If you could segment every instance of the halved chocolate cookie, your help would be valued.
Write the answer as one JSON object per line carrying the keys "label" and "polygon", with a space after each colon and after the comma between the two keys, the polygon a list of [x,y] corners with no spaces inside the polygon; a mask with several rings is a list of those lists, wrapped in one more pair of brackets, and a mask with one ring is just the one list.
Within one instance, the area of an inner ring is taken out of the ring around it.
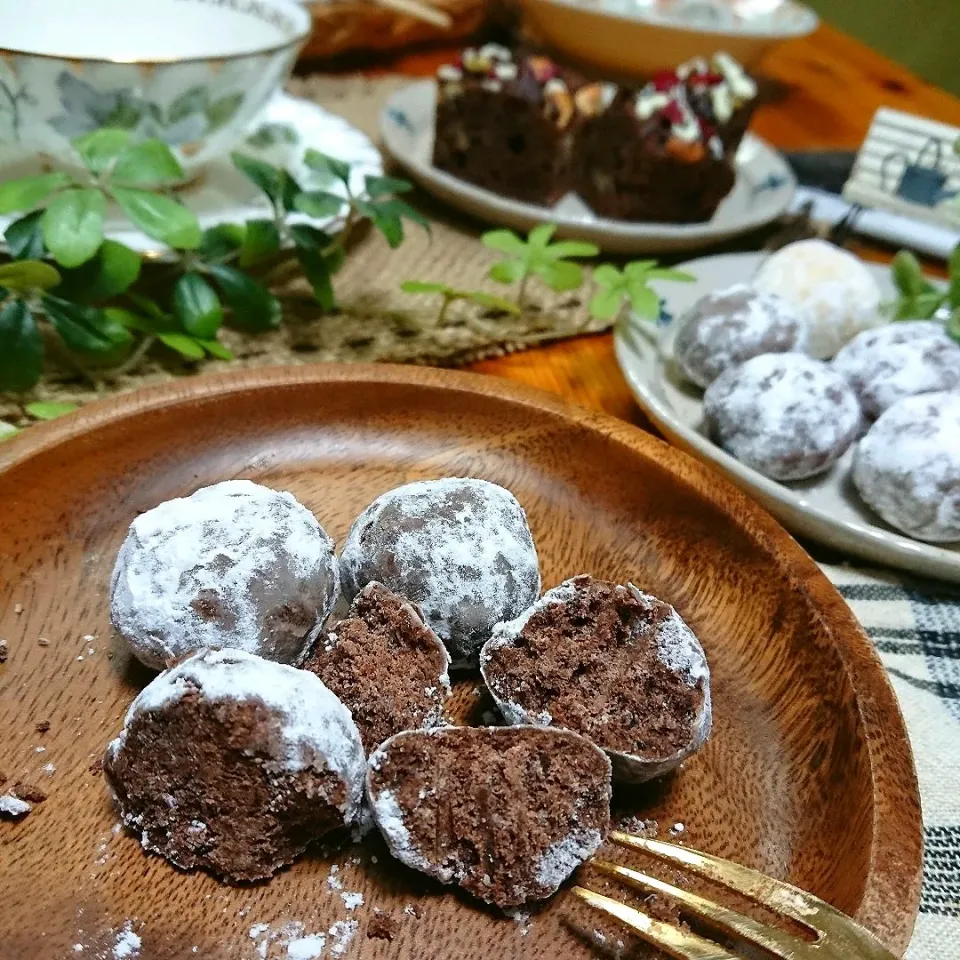
{"label": "halved chocolate cookie", "polygon": [[631,585],[623,586],[581,575],[555,587],[516,620],[499,624],[481,654],[481,670],[486,684],[508,723],[563,727],[583,734],[610,754],[616,779],[637,783],[667,773],[702,746],[710,733],[712,715],[707,661],[699,641],[672,607]]}
{"label": "halved chocolate cookie", "polygon": [[347,708],[312,674],[237,650],[207,650],[190,657],[157,677],[132,702],[119,737],[107,747],[103,770],[120,808],[124,824],[137,832],[145,849],[161,854],[182,869],[202,868],[232,882],[264,879],[296,858],[310,842],[353,822],[360,811],[365,766],[360,736]]}
{"label": "halved chocolate cookie", "polygon": [[321,643],[304,668],[318,676],[349,708],[368,753],[390,736],[404,730],[438,726],[443,723],[443,706],[451,691],[448,671],[450,660],[442,641],[425,623],[418,611],[407,601],[378,583],[369,583],[355,598],[348,614]]}
{"label": "halved chocolate cookie", "polygon": [[600,749],[574,732],[530,727],[494,728],[446,727],[432,730],[404,732],[389,739],[369,759],[366,790],[377,823],[395,858],[446,883],[456,884],[482,900],[505,907],[550,897],[567,877],[603,843],[610,822],[611,764]]}

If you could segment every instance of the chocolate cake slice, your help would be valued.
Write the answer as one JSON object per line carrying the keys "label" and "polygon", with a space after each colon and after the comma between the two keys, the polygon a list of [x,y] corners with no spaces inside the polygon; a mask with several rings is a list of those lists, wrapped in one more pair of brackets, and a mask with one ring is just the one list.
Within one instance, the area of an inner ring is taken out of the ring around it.
{"label": "chocolate cake slice", "polygon": [[120,809],[124,824],[137,833],[144,848],[160,854],[182,869],[202,868],[231,882],[262,880],[292,861],[315,839],[354,822],[361,808],[365,763],[360,737],[348,710],[314,675],[237,650],[206,650],[187,658],[152,681],[132,702],[119,737],[109,744],[103,764],[104,775]]}
{"label": "chocolate cake slice", "polygon": [[442,66],[437,73],[438,84],[433,163],[438,168],[492,192],[534,204],[552,205],[570,190],[569,151],[574,114],[573,89],[577,82],[545,56],[515,57],[507,48],[491,43],[479,49],[466,49],[455,64]]}
{"label": "chocolate cake slice", "polygon": [[[651,84],[638,92],[620,88],[609,101],[607,96],[593,97],[597,110],[575,124],[572,167],[575,191],[596,214],[613,219],[654,222],[691,223],[709,220],[735,183],[734,170],[722,142],[710,125],[695,113],[683,85],[661,91]],[[582,91],[578,91],[580,102],[585,100]]]}
{"label": "chocolate cake slice", "polygon": [[499,624],[481,654],[481,673],[507,723],[563,727],[584,735],[610,754],[616,779],[638,782],[667,773],[702,746],[711,730],[711,704],[707,661],[698,640],[671,606],[631,585],[623,586],[581,575],[554,588],[515,621]]}
{"label": "chocolate cake slice", "polygon": [[319,677],[350,709],[368,753],[389,737],[403,730],[437,726],[443,723],[443,705],[450,694],[449,657],[441,640],[424,622],[422,615],[407,601],[377,582],[368,584],[355,598],[348,616],[339,622],[304,667]]}
{"label": "chocolate cake slice", "polygon": [[495,728],[446,727],[427,731],[402,732],[384,743],[369,760],[366,791],[377,823],[394,856],[407,865],[503,908],[550,897],[570,874],[597,850],[606,836],[610,816],[611,770],[609,759],[586,739],[570,731],[529,727]]}

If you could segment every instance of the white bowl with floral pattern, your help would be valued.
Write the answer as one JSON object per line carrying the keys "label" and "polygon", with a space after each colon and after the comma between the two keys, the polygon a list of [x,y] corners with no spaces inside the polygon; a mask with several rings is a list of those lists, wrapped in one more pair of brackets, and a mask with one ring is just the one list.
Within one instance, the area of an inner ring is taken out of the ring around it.
{"label": "white bowl with floral pattern", "polygon": [[79,163],[70,141],[96,129],[115,126],[129,131],[135,139],[160,138],[172,147],[190,180],[209,161],[238,144],[288,77],[312,26],[308,11],[293,0],[29,0],[0,0],[0,144],[47,157],[58,167],[76,167]]}

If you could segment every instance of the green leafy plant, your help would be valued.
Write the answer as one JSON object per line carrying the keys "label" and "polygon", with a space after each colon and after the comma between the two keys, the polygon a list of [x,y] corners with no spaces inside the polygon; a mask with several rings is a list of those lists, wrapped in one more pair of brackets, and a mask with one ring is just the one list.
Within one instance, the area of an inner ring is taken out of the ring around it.
{"label": "green leafy plant", "polygon": [[924,277],[920,263],[910,251],[899,251],[891,264],[892,279],[897,290],[897,298],[888,307],[894,321],[926,320],[944,315],[946,331],[956,340],[960,342],[960,245],[952,253],[948,261],[948,279],[945,285],[935,284]]}
{"label": "green leafy plant", "polygon": [[555,224],[543,224],[532,229],[525,241],[511,230],[496,230],[482,235],[483,246],[506,255],[504,259],[492,265],[488,275],[495,282],[506,285],[518,285],[517,303],[522,309],[525,303],[528,281],[535,276],[556,293],[580,289],[584,281],[583,267],[571,259],[595,257],[600,248],[588,242],[571,240],[552,243],[551,240],[557,228]]}
{"label": "green leafy plant", "polygon": [[656,280],[676,282],[693,282],[695,278],[689,273],[659,266],[654,259],[629,263],[622,270],[607,264],[597,266],[593,272],[593,279],[598,289],[589,303],[589,310],[592,316],[605,320],[614,319],[618,314],[626,302],[636,315],[647,320],[657,320],[661,311],[661,298],[650,286],[650,282]]}
{"label": "green leafy plant", "polygon": [[[22,410],[23,416],[28,422],[52,420],[78,409],[78,405],[70,402],[44,401],[37,401],[23,406]],[[0,419],[0,442],[20,433],[22,428]]]}
{"label": "green leafy plant", "polygon": [[[202,230],[195,214],[172,193],[185,174],[171,149],[158,139],[134,142],[126,129],[102,129],[73,141],[85,174],[51,173],[0,183],[0,214],[21,214],[6,230],[5,238],[13,262],[0,266],[0,390],[22,392],[33,388],[42,374],[46,328],[56,335],[79,369],[89,374],[88,360],[115,374],[133,369],[156,344],[192,361],[233,358],[218,336],[224,323],[251,334],[276,328],[281,322],[281,304],[256,275],[291,249],[323,310],[336,307],[332,278],[343,264],[349,239],[365,220],[373,224],[393,249],[403,241],[405,220],[430,227],[422,215],[398,196],[412,189],[406,181],[385,177],[366,177],[361,191],[352,189],[349,165],[313,150],[304,159],[325,189],[304,191],[287,171],[239,153],[232,156],[234,166],[265,194],[273,216]],[[139,253],[104,236],[108,201],[117,204],[135,227],[170,249],[160,299],[133,290],[141,279],[142,263]],[[302,215],[339,218],[344,227],[336,236],[303,221]]]}
{"label": "green leafy plant", "polygon": [[437,325],[442,325],[446,320],[449,309],[452,304],[459,301],[465,301],[490,310],[495,310],[517,315],[522,311],[515,303],[500,297],[481,291],[472,291],[456,289],[442,283],[410,280],[401,283],[400,288],[403,292],[410,294],[436,294],[441,296],[441,303],[436,320]]}

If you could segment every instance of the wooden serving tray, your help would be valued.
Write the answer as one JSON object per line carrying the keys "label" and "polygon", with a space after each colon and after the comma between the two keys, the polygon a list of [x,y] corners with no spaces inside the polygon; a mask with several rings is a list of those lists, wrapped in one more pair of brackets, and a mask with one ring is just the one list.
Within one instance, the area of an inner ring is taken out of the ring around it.
{"label": "wooden serving tray", "polygon": [[[564,891],[520,923],[477,905],[392,861],[378,837],[332,854],[312,853],[265,884],[229,888],[202,873],[182,874],[120,829],[96,763],[137,691],[151,678],[108,628],[108,585],[114,557],[132,517],[162,500],[226,478],[245,477],[295,493],[339,541],[359,511],[378,494],[405,481],[449,475],[479,476],[508,486],[528,510],[547,587],[581,571],[640,585],[674,604],[703,640],[713,673],[715,731],[707,746],[675,777],[615,794],[616,815],[684,824],[683,841],[788,879],[854,915],[899,953],[908,942],[918,904],[922,840],[918,793],[904,724],[880,661],[843,601],[807,555],[775,522],[712,470],[631,426],[498,379],[419,368],[320,366],[251,371],[178,382],[111,400],[31,431],[0,448],[0,633],[9,643],[9,659],[0,668],[0,771],[42,785],[50,797],[21,822],[0,821],[0,952],[5,960],[113,959],[126,927],[141,940],[137,960],[258,958],[254,927],[298,922],[306,933],[325,932],[338,921],[357,920],[357,934],[338,956],[328,943],[324,958],[580,960],[598,956],[593,930],[630,940]],[[478,724],[489,707],[473,678],[458,684],[458,718]],[[368,938],[375,907],[399,921],[394,941]],[[334,862],[343,891],[363,892],[365,903],[351,913],[328,881]],[[287,957],[279,941],[266,944],[266,957]]]}

